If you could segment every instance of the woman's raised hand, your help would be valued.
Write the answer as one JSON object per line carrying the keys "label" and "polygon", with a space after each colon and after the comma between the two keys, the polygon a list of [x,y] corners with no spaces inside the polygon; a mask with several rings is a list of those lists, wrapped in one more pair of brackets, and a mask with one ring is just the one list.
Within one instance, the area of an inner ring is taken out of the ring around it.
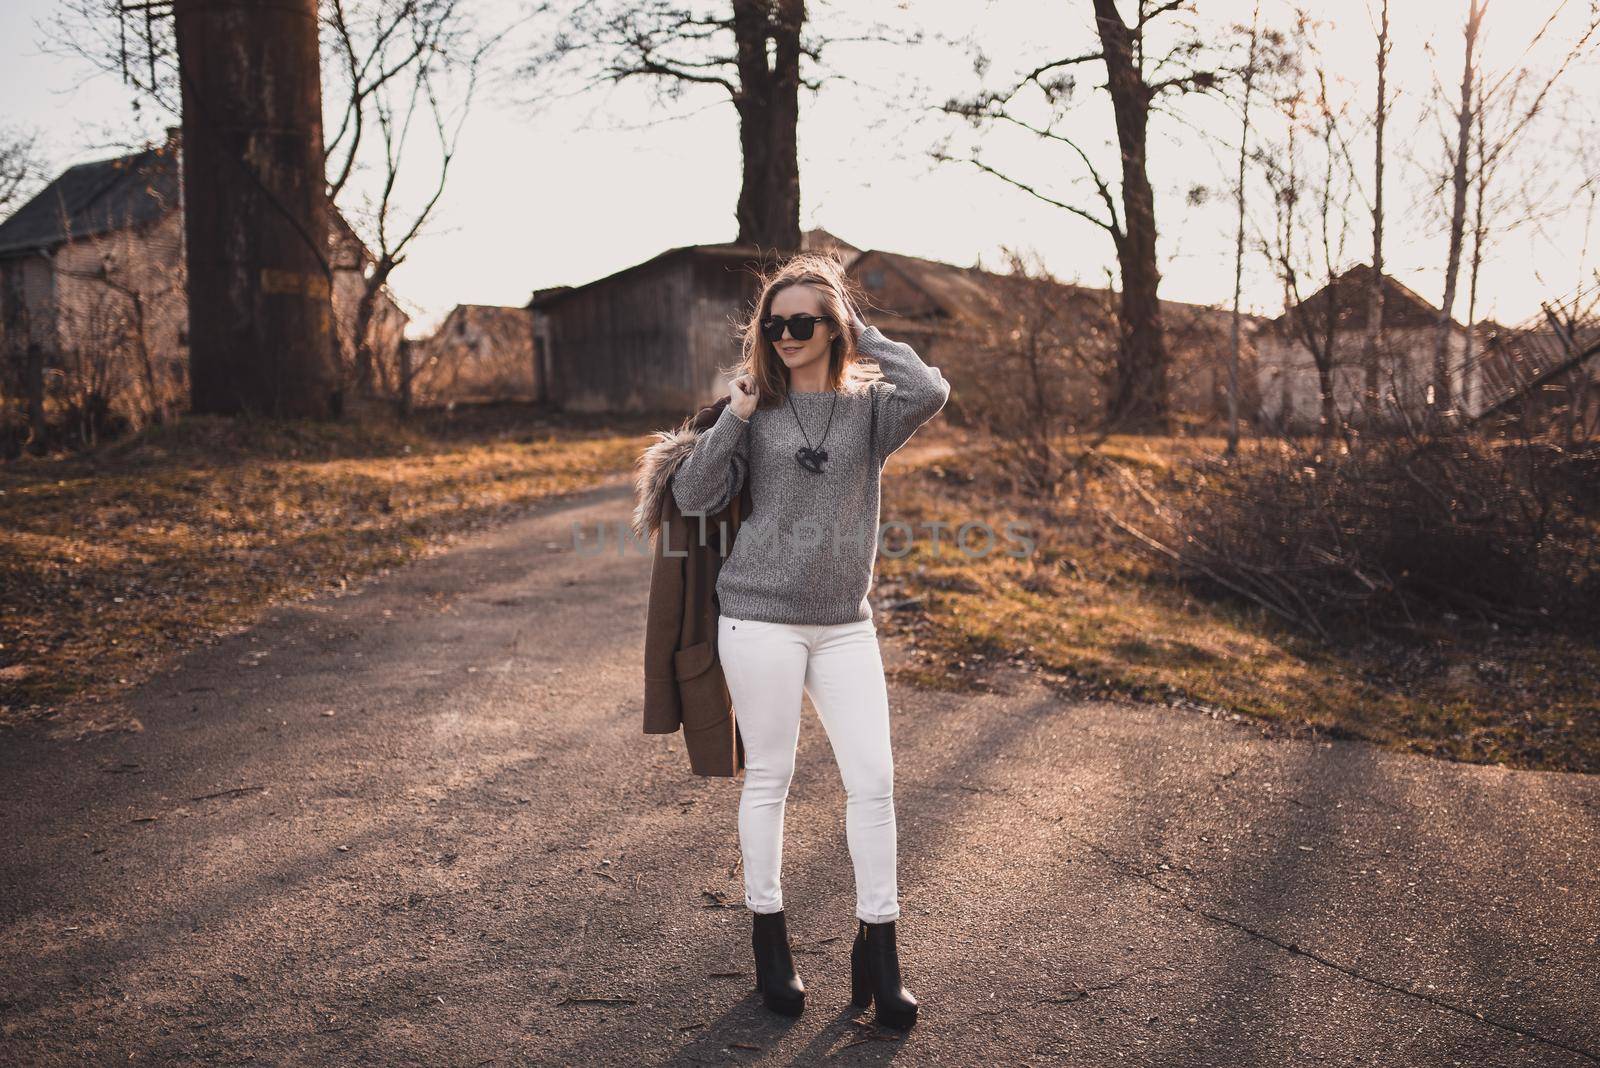
{"label": "woman's raised hand", "polygon": [[748,422],[758,405],[758,392],[754,375],[746,372],[729,381],[729,406],[736,416]]}

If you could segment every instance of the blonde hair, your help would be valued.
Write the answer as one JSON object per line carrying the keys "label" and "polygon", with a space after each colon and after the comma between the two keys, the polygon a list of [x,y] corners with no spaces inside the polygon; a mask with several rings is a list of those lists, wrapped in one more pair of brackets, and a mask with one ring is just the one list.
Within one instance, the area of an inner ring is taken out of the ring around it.
{"label": "blonde hair", "polygon": [[735,374],[749,373],[754,377],[758,390],[758,408],[783,403],[790,388],[790,370],[776,354],[775,346],[761,335],[760,322],[769,315],[775,294],[792,285],[809,285],[817,292],[824,315],[830,316],[837,331],[829,347],[826,389],[850,393],[883,376],[859,365],[854,310],[867,304],[854,280],[849,277],[835,252],[800,252],[770,271],[758,275],[759,295],[749,315],[738,324],[743,356],[730,370]]}

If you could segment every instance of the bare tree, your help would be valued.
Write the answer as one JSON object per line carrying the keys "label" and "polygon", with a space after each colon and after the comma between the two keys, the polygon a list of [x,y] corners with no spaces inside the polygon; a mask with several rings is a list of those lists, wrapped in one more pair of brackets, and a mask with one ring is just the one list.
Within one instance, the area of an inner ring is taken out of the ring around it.
{"label": "bare tree", "polygon": [[[482,38],[475,30],[461,0],[325,0],[322,20],[330,53],[323,65],[340,70],[340,121],[328,144],[329,198],[351,200],[346,193],[352,175],[369,155],[375,158],[376,183],[344,213],[373,257],[360,272],[363,282],[353,323],[353,367],[345,369],[352,389],[359,396],[374,396],[389,379],[375,351],[374,324],[386,285],[433,214],[443,194],[484,62],[505,31]],[[425,122],[437,146],[437,172],[431,175],[420,206],[403,217],[399,188],[403,177],[418,173],[412,135],[413,123]]]}
{"label": "bare tree", "polygon": [[1297,57],[1287,48],[1283,33],[1260,26],[1260,0],[1253,7],[1250,27],[1234,27],[1245,38],[1245,58],[1229,79],[1237,90],[1230,96],[1238,102],[1240,127],[1235,184],[1236,224],[1234,258],[1234,284],[1229,334],[1227,455],[1237,454],[1240,411],[1240,371],[1242,340],[1242,295],[1248,214],[1247,209],[1248,169],[1254,130],[1252,108],[1255,96],[1265,80],[1279,78],[1297,70]]}
{"label": "bare tree", "polygon": [[1121,241],[1123,345],[1119,351],[1119,371],[1110,407],[1112,415],[1120,420],[1166,430],[1169,408],[1166,392],[1169,360],[1161,319],[1154,198],[1147,171],[1147,133],[1152,104],[1163,92],[1205,90],[1215,85],[1215,72],[1187,69],[1162,78],[1158,72],[1169,63],[1186,64],[1200,51],[1199,38],[1187,35],[1151,69],[1146,65],[1145,31],[1152,18],[1187,7],[1176,0],[1137,0],[1134,24],[1124,23],[1114,0],[1093,0],[1096,20],[1121,152],[1124,232]]}
{"label": "bare tree", "polygon": [[[1481,70],[1476,55],[1489,0],[1469,0],[1462,77],[1457,102],[1450,106],[1449,115],[1454,124],[1454,140],[1446,145],[1445,158],[1451,197],[1448,219],[1448,246],[1444,292],[1434,351],[1434,413],[1445,413],[1455,407],[1453,374],[1448,346],[1466,236],[1469,192],[1476,182],[1478,205],[1475,209],[1475,260],[1481,261],[1481,246],[1492,238],[1494,209],[1488,193],[1497,169],[1542,112],[1550,94],[1573,63],[1586,53],[1600,29],[1600,7],[1591,5],[1584,29],[1573,37],[1562,59],[1535,71],[1518,63],[1495,77]],[[1569,5],[1563,0],[1533,35],[1521,55],[1527,57]],[[1469,346],[1473,343],[1470,320],[1475,313],[1475,296],[1469,296]],[[1479,112],[1494,113],[1487,119]]]}
{"label": "bare tree", "polygon": [[181,86],[178,72],[176,44],[167,0],[139,4],[126,0],[59,0],[49,20],[39,25],[43,35],[38,43],[43,52],[80,59],[101,73],[115,75],[136,91],[131,102],[135,115],[142,115],[145,103],[152,103],[172,117],[181,116]]}
{"label": "bare tree", "polygon": [[1384,249],[1383,245],[1385,218],[1384,200],[1385,134],[1390,103],[1388,92],[1387,73],[1390,44],[1389,0],[1381,0],[1376,49],[1376,94],[1374,116],[1374,145],[1372,213],[1372,255],[1367,297],[1367,318],[1362,355],[1363,375],[1363,412],[1369,425],[1376,419],[1380,406],[1380,349],[1383,333],[1384,299]]}
{"label": "bare tree", "polygon": [[[42,352],[33,337],[21,270],[0,271],[0,315],[0,428],[0,458],[8,458],[24,443],[23,435],[37,448],[42,448],[46,429],[43,401]],[[45,174],[38,143],[40,134],[16,129],[0,130],[0,215],[9,215],[19,203],[25,203]]]}
{"label": "bare tree", "polygon": [[[122,258],[107,254],[95,270],[60,268],[58,274],[98,284],[108,294],[122,298],[118,303],[103,298],[93,301],[94,311],[88,318],[93,325],[83,347],[102,359],[122,358],[131,362],[140,385],[139,400],[129,400],[140,405],[139,421],[151,425],[163,425],[177,400],[158,366],[158,354],[151,341],[151,319],[158,309],[183,287],[184,275],[181,263],[162,281],[153,285]],[[160,357],[171,357],[171,352],[161,352]],[[105,393],[108,400],[115,399],[111,393]]]}
{"label": "bare tree", "polygon": [[57,227],[67,242],[53,257],[54,333],[66,350],[53,354],[61,364],[59,387],[68,400],[67,420],[76,422],[79,440],[91,444],[109,424],[114,410],[123,426],[162,425],[186,400],[185,376],[177,369],[183,318],[179,313],[187,272],[175,226],[139,227],[124,218],[106,232],[76,235],[69,207],[57,206]]}
{"label": "bare tree", "polygon": [[0,132],[0,216],[8,215],[16,205],[23,203],[32,195],[34,188],[44,177],[44,166],[38,132],[7,129]]}
{"label": "bare tree", "polygon": [[333,281],[328,260],[317,36],[307,20],[319,0],[247,0],[223,5],[197,0],[61,0],[45,30],[45,48],[78,57],[134,87],[133,111],[142,117],[147,102],[184,122],[185,246],[203,270],[189,272],[191,404],[194,410],[324,416],[332,414],[333,337],[327,297]]}
{"label": "bare tree", "polygon": [[1228,372],[1228,420],[1226,453],[1231,456],[1238,452],[1239,393],[1239,370],[1241,346],[1241,312],[1246,225],[1246,176],[1251,128],[1251,107],[1256,81],[1256,63],[1260,37],[1259,28],[1260,6],[1259,1],[1253,7],[1242,85],[1240,109],[1240,134],[1236,183],[1236,229],[1233,297],[1230,321],[1230,342]]}
{"label": "bare tree", "polygon": [[[1313,24],[1308,14],[1299,11],[1293,36],[1299,51],[1311,59],[1316,90],[1310,100],[1297,88],[1277,100],[1286,126],[1286,142],[1282,147],[1264,146],[1255,155],[1272,190],[1276,217],[1273,236],[1263,239],[1263,251],[1274,266],[1284,291],[1286,333],[1308,351],[1318,377],[1319,435],[1324,445],[1345,428],[1336,403],[1336,371],[1343,357],[1338,341],[1342,314],[1356,295],[1348,292],[1342,276],[1354,183],[1345,146],[1346,109],[1331,98],[1325,61],[1312,40]],[[1310,134],[1317,155],[1304,162],[1299,145],[1301,134]],[[1302,167],[1315,164],[1319,172],[1314,183]],[[1288,364],[1283,377],[1287,398]]]}
{"label": "bare tree", "polygon": [[1326,279],[1322,306],[1298,321],[1302,335],[1316,363],[1321,407],[1320,434],[1326,442],[1343,426],[1336,405],[1334,369],[1339,355],[1336,350],[1339,322],[1345,302],[1350,298],[1340,291],[1339,267],[1344,259],[1344,244],[1348,230],[1348,200],[1335,202],[1342,192],[1348,196],[1348,185],[1340,174],[1342,158],[1337,143],[1342,116],[1330,101],[1326,71],[1319,66],[1317,71],[1318,93],[1316,99],[1323,170],[1317,198],[1317,220],[1322,269]]}
{"label": "bare tree", "polygon": [[[1297,143],[1303,120],[1304,94],[1296,87],[1275,100],[1285,120],[1285,142],[1281,154],[1265,147],[1259,150],[1256,158],[1272,191],[1275,224],[1270,240],[1264,237],[1262,243],[1263,255],[1276,266],[1285,313],[1296,305],[1298,290],[1296,274],[1293,269],[1296,228],[1295,223],[1299,208],[1300,181]],[[1291,379],[1286,366],[1280,378],[1280,430],[1287,433],[1291,402]]]}
{"label": "bare tree", "polygon": [[809,77],[802,73],[802,61],[820,65],[825,48],[848,41],[874,41],[901,45],[921,40],[920,32],[904,36],[875,26],[860,34],[810,35],[806,0],[576,0],[549,48],[541,50],[526,65],[523,72],[546,82],[576,68],[584,77],[574,94],[640,77],[655,85],[666,99],[676,99],[691,87],[710,86],[725,92],[737,113],[743,172],[735,213],[738,229],[736,241],[773,250],[796,250],[800,244],[799,205],[800,187],[796,137],[800,89],[816,92],[822,88],[822,74]]}
{"label": "bare tree", "polygon": [[[443,193],[483,65],[511,27],[482,32],[464,0],[318,0],[324,100],[337,102],[325,111],[338,119],[325,141],[327,193],[372,259],[317,249],[333,287],[340,287],[339,267],[353,267],[361,281],[352,328],[344,331],[351,349],[340,371],[345,389],[365,396],[375,393],[388,376],[377,351],[380,309],[386,285],[432,217]],[[134,3],[129,0],[64,0],[53,21],[48,44],[122,77],[138,94],[174,115],[182,114],[176,45],[161,3]],[[438,147],[432,160],[413,129],[425,125]],[[423,182],[418,205],[407,211],[410,183]],[[137,33],[130,32],[129,13],[143,14]]]}
{"label": "bare tree", "polygon": [[1466,211],[1475,83],[1478,74],[1476,53],[1482,21],[1489,0],[1468,0],[1468,13],[1464,31],[1465,43],[1459,103],[1453,114],[1457,124],[1456,141],[1449,154],[1452,196],[1448,230],[1448,248],[1443,295],[1439,316],[1433,363],[1433,402],[1427,410],[1435,416],[1452,409],[1452,378],[1449,360],[1452,315],[1459,275]]}
{"label": "bare tree", "polygon": [[[979,296],[980,309],[959,323],[951,357],[964,382],[963,412],[972,423],[991,431],[996,454],[1015,475],[1021,490],[1030,497],[1053,497],[1065,475],[1076,468],[1110,433],[1102,389],[1110,378],[1118,346],[1117,315],[1111,293],[1060,283],[1035,256],[1006,248],[1004,269]],[[1063,439],[1067,434],[1079,439],[1070,449]]]}
{"label": "bare tree", "polygon": [[[1542,153],[1521,153],[1514,151],[1530,135],[1566,68],[1600,29],[1600,10],[1575,40],[1563,61],[1552,69],[1513,68],[1490,84],[1480,78],[1474,110],[1470,168],[1471,253],[1468,262],[1468,325],[1476,326],[1480,271],[1485,257],[1497,239],[1550,211],[1551,204],[1569,205],[1571,201],[1561,196],[1561,179],[1544,179]],[[1477,340],[1476,331],[1469,329],[1462,366],[1472,366]],[[1503,189],[1502,170],[1514,166],[1516,180],[1509,189]],[[1579,167],[1585,184],[1593,183],[1593,171]]]}
{"label": "bare tree", "polygon": [[[1147,168],[1148,120],[1167,98],[1216,88],[1218,72],[1196,65],[1203,48],[1193,26],[1177,19],[1194,11],[1188,0],[1136,0],[1133,22],[1124,22],[1114,0],[1091,0],[1099,48],[1044,62],[1006,88],[948,101],[943,109],[978,126],[1008,125],[1027,130],[1042,140],[1065,146],[1089,176],[1099,206],[1092,208],[1051,197],[1033,183],[1002,172],[973,155],[962,160],[1103,229],[1115,245],[1121,276],[1118,359],[1109,405],[1112,417],[1124,428],[1164,431],[1169,425],[1168,377],[1170,361],[1162,324],[1154,195]],[[1097,63],[1105,68],[1119,151],[1120,180],[1116,190],[1077,139],[1057,127],[1076,90],[1075,68]],[[1146,44],[1154,23],[1164,18],[1178,22],[1175,42],[1161,55],[1148,54]],[[1050,111],[1042,123],[1026,121],[1019,95],[1031,87],[1040,91]],[[956,159],[939,149],[936,159]],[[980,70],[989,62],[980,55]]]}

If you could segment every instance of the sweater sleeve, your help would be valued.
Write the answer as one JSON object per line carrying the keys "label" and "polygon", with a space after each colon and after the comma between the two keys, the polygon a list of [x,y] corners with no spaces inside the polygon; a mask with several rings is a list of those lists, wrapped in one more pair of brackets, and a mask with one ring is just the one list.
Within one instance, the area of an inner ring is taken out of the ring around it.
{"label": "sweater sleeve", "polygon": [[730,407],[724,407],[716,421],[698,435],[692,452],[680,465],[671,479],[672,492],[680,510],[685,514],[713,515],[726,506],[741,490],[749,467],[748,436],[749,422],[737,416]]}
{"label": "sweater sleeve", "polygon": [[877,438],[880,443],[878,456],[886,457],[904,445],[918,429],[940,411],[948,399],[951,387],[938,368],[924,363],[911,345],[887,339],[876,326],[869,326],[859,335],[858,348],[862,353],[877,360],[886,381],[873,384],[880,392]]}

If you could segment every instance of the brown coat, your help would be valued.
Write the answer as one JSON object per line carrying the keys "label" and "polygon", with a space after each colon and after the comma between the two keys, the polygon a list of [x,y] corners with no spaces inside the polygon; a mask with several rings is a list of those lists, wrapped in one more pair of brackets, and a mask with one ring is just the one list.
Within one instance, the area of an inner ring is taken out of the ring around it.
{"label": "brown coat", "polygon": [[634,535],[642,539],[654,534],[645,641],[644,733],[675,733],[681,726],[693,774],[734,777],[745,768],[744,750],[717,651],[718,612],[715,581],[742,519],[750,513],[751,494],[748,476],[740,492],[721,512],[704,517],[682,515],[670,490],[671,477],[693,449],[700,432],[715,424],[728,397],[701,409],[676,430],[656,432],[656,441],[639,458],[635,483]]}

